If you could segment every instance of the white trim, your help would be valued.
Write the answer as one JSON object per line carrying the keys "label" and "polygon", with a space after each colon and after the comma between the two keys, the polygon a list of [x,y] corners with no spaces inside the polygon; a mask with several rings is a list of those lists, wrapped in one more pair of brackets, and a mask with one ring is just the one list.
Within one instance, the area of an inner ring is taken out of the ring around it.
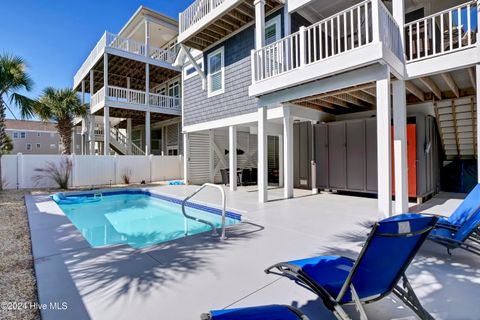
{"label": "white trim", "polygon": [[[195,67],[191,62],[188,62],[188,63],[184,65],[182,72],[183,72],[183,80],[187,80],[194,77],[198,75],[198,72]],[[202,55],[201,57],[197,58],[196,60],[197,66],[198,64],[200,68],[204,73],[205,71],[203,57]],[[187,74],[187,70],[193,68],[194,70],[194,72],[189,75]]]}
{"label": "white trim", "polygon": [[8,131],[17,132],[32,132],[49,133],[57,133],[57,131],[53,130],[52,131],[42,130],[36,130],[20,129],[11,129],[7,128],[4,130]]}
{"label": "white trim", "polygon": [[[208,70],[207,71],[207,87],[208,97],[212,97],[217,95],[222,94],[225,92],[225,51],[223,46],[208,54],[207,59]],[[211,90],[211,81],[210,64],[210,60],[212,56],[218,55],[219,53],[221,56],[221,67],[220,71],[221,77],[222,88],[217,90],[213,92]]]}

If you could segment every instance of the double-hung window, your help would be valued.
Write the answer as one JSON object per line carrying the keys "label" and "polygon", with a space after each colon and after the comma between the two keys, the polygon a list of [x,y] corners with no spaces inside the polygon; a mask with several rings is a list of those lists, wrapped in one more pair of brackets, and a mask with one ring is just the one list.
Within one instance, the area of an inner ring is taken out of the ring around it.
{"label": "double-hung window", "polygon": [[225,79],[224,56],[224,49],[225,48],[221,47],[208,55],[208,95],[209,97],[224,93],[225,88]]}
{"label": "double-hung window", "polygon": [[[265,24],[265,45],[267,46],[281,39],[281,16],[277,14],[277,16],[269,20]],[[272,75],[278,74],[281,67],[281,60],[279,60],[279,56],[282,56],[278,54],[279,47],[276,45],[267,47],[265,52],[267,60],[267,71],[269,76]]]}

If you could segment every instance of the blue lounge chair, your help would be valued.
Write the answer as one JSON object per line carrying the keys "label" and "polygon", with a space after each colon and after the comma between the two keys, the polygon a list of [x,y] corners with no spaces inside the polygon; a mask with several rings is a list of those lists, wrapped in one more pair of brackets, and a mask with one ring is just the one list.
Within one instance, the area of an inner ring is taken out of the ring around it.
{"label": "blue lounge chair", "polygon": [[445,225],[439,223],[433,231],[429,234],[428,239],[445,247],[450,255],[452,249],[460,248],[480,256],[480,239],[478,231],[480,224],[480,209],[477,209],[460,227]]}
{"label": "blue lounge chair", "polygon": [[298,309],[290,306],[280,305],[269,305],[265,306],[251,307],[245,308],[231,309],[210,311],[210,313],[202,314],[201,319],[204,320],[266,320],[264,319],[273,320],[309,320],[309,318],[301,313]]}
{"label": "blue lounge chair", "polygon": [[480,210],[480,184],[477,184],[462,202],[458,208],[448,217],[443,217],[437,214],[440,218],[437,225],[441,228],[446,228],[455,230],[458,229],[465,224],[466,221],[476,212]]}
{"label": "blue lounge chair", "polygon": [[[434,319],[431,315],[422,307],[411,286],[404,272],[437,222],[438,217],[415,214],[405,214],[392,217],[375,223],[357,259],[353,260],[349,258],[340,256],[323,256],[279,263],[268,268],[264,272],[285,276],[317,294],[322,300],[324,304],[339,319],[350,319],[341,305],[354,304],[362,319],[368,319],[362,305],[379,300],[391,293],[395,294],[422,319]],[[401,279],[402,285],[398,284]]]}

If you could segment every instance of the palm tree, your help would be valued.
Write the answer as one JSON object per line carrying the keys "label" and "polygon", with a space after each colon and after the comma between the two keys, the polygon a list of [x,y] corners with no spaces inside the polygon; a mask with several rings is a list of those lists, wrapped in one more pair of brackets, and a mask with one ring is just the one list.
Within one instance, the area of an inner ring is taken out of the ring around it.
{"label": "palm tree", "polygon": [[[30,91],[33,85],[33,82],[26,70],[26,62],[20,57],[7,54],[0,54],[0,150],[3,150],[7,142],[7,138],[5,124],[5,112],[7,107],[6,102],[7,100],[19,109],[22,118],[28,118],[33,115],[34,105],[33,100],[30,99],[18,93],[23,90]],[[0,164],[0,190],[2,189],[2,185],[1,181],[2,177]],[[0,153],[0,162],[1,158],[2,153]]]}
{"label": "palm tree", "polygon": [[74,90],[68,88],[62,89],[57,89],[49,87],[44,89],[33,109],[35,114],[39,116],[44,121],[54,121],[62,143],[64,147],[62,154],[71,154],[71,146],[73,127],[73,121],[75,117],[84,116],[87,111],[86,105],[83,106],[77,94]]}

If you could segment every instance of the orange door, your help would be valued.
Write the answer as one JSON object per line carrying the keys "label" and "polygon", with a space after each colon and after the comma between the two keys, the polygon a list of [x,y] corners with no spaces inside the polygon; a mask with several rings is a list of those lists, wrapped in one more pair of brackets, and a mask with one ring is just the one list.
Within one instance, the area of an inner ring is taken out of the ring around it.
{"label": "orange door", "polygon": [[[408,182],[408,193],[409,197],[416,197],[417,193],[416,188],[416,146],[416,124],[407,124],[407,150]],[[394,164],[393,129],[393,125],[392,128],[392,182],[392,193],[395,194],[395,187]]]}

